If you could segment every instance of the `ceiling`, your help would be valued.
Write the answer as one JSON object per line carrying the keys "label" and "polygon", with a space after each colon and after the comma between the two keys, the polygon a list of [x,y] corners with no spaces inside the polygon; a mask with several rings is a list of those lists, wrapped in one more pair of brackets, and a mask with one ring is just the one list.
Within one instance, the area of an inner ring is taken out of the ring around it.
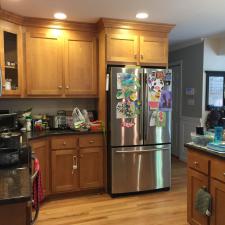
{"label": "ceiling", "polygon": [[185,1],[179,0],[104,0],[0,0],[1,6],[4,9],[24,16],[48,18],[53,18],[53,14],[56,12],[61,11],[67,14],[69,20],[73,21],[96,22],[101,17],[135,20],[136,13],[142,11],[149,13],[149,18],[143,21],[152,22],[159,22],[176,24],[176,26],[170,34],[170,42],[173,46],[179,44],[202,38],[216,34],[225,32],[225,24],[224,20],[225,16],[225,0],[189,0]]}

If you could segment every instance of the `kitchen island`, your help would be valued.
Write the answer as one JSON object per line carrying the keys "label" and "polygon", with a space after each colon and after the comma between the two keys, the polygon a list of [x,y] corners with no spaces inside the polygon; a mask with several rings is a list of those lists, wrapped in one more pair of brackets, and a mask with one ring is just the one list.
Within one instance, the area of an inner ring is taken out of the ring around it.
{"label": "kitchen island", "polygon": [[[188,143],[184,145],[188,151],[188,186],[187,190],[188,206],[188,220],[189,224],[194,225],[225,225],[224,215],[225,203],[225,153],[220,153],[210,149],[206,147],[199,146],[192,143]],[[202,215],[195,209],[194,204],[195,200],[195,196],[198,190],[203,187],[212,195],[212,208],[210,217]]]}

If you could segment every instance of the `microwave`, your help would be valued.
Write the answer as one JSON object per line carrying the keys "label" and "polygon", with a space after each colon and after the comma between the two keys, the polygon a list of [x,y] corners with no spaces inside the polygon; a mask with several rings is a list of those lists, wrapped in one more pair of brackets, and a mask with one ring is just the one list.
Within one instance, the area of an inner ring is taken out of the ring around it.
{"label": "microwave", "polygon": [[17,113],[12,113],[8,114],[0,114],[0,132],[7,131],[13,131],[18,129],[18,124]]}

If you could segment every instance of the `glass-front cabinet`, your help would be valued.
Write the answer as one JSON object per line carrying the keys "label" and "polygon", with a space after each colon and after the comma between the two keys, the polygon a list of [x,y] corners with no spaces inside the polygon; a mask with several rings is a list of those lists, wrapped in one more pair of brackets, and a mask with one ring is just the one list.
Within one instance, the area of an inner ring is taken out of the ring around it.
{"label": "glass-front cabinet", "polygon": [[0,86],[0,90],[1,96],[9,96],[20,95],[21,93],[21,87],[22,65],[22,32],[20,27],[14,26],[16,27],[5,26],[1,26],[0,29],[0,47],[1,45],[0,53],[1,51],[0,60],[0,64],[1,68],[0,75],[1,80],[0,81],[1,85]]}

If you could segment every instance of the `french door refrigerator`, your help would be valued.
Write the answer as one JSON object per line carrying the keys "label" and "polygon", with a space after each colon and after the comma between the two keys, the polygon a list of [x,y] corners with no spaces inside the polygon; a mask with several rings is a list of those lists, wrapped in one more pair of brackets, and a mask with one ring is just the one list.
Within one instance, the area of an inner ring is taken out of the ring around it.
{"label": "french door refrigerator", "polygon": [[109,192],[112,195],[168,188],[170,188],[171,182],[171,119],[172,97],[172,75],[171,70],[151,68],[125,67],[119,67],[113,66],[108,68],[108,79],[109,83],[108,92],[108,163]]}

